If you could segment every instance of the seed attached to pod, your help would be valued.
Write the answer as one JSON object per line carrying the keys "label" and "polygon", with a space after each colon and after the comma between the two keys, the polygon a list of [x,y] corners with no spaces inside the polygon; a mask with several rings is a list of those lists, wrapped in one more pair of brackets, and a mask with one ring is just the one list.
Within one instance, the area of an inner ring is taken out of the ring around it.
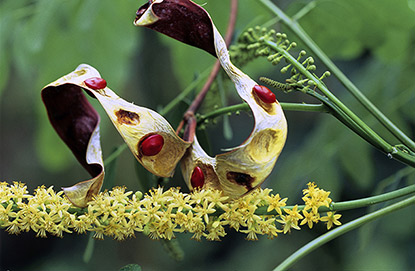
{"label": "seed attached to pod", "polygon": [[86,86],[92,89],[96,90],[103,89],[107,86],[107,82],[103,78],[97,77],[91,77],[93,78],[86,79],[84,82]]}
{"label": "seed attached to pod", "polygon": [[204,184],[205,177],[203,172],[201,168],[197,166],[196,166],[193,171],[191,178],[191,186],[194,188],[202,188]]}
{"label": "seed attached to pod", "polygon": [[158,154],[161,150],[164,144],[164,137],[158,134],[154,134],[147,137],[142,141],[140,145],[141,153],[146,156],[153,156]]}
{"label": "seed attached to pod", "polygon": [[276,102],[276,97],[274,93],[270,91],[267,87],[259,85],[255,85],[253,88],[254,93],[256,94],[258,98],[262,100],[263,102],[268,104]]}

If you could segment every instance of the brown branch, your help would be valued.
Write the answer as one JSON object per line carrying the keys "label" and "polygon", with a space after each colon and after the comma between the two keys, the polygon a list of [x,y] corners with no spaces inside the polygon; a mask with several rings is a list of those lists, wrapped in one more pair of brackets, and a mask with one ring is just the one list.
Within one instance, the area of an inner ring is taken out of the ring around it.
{"label": "brown branch", "polygon": [[[220,64],[218,60],[217,60],[211,71],[207,80],[201,90],[187,110],[184,115],[183,119],[176,130],[176,132],[178,135],[185,125],[185,130],[183,135],[183,139],[187,141],[193,141],[195,133],[196,127],[196,120],[195,113],[200,107],[205,97],[216,77],[220,69]],[[226,45],[228,46],[231,42],[234,31],[236,21],[237,13],[238,0],[231,0],[231,5],[230,16],[226,33],[225,38]]]}

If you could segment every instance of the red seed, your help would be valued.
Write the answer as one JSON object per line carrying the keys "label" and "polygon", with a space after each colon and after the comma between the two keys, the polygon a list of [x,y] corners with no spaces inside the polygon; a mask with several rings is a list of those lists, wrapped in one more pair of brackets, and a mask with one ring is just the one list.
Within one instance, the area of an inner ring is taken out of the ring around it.
{"label": "red seed", "polygon": [[164,139],[161,135],[157,134],[153,134],[145,138],[141,143],[141,153],[146,156],[153,156],[159,153],[161,150],[164,144]]}
{"label": "red seed", "polygon": [[91,77],[93,78],[86,79],[84,82],[86,86],[90,88],[95,90],[104,89],[107,85],[106,79],[105,81],[104,79],[97,77]]}
{"label": "red seed", "polygon": [[191,186],[194,188],[199,188],[203,187],[205,178],[202,170],[200,167],[196,166],[193,171],[191,178]]}
{"label": "red seed", "polygon": [[258,98],[262,100],[265,103],[272,103],[276,102],[276,97],[274,93],[270,91],[267,87],[259,85],[255,85],[253,88],[254,93],[258,96]]}

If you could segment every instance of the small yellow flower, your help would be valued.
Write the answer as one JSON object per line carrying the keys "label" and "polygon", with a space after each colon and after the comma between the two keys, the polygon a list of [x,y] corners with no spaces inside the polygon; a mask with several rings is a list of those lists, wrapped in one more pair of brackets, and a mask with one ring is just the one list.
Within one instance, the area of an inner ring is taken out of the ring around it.
{"label": "small yellow flower", "polygon": [[265,216],[262,220],[257,222],[257,228],[260,234],[264,235],[267,234],[268,238],[271,239],[278,236],[278,232],[279,233],[283,231],[277,229],[275,223],[275,218],[265,218]]}
{"label": "small yellow flower", "polygon": [[338,226],[342,224],[341,223],[338,219],[340,219],[341,215],[339,214],[335,214],[335,212],[327,212],[327,216],[321,217],[319,221],[326,222],[328,230],[333,227],[333,224]]}
{"label": "small yellow flower", "polygon": [[329,198],[330,192],[328,192],[318,188],[315,184],[310,182],[310,183],[306,184],[308,185],[308,189],[304,189],[303,192],[304,196],[302,198],[305,203],[305,210],[307,210],[311,209],[311,211],[315,214],[319,213],[318,212],[319,207],[324,206],[329,207],[330,203],[331,203],[331,199]]}
{"label": "small yellow flower", "polygon": [[258,240],[257,233],[257,229],[253,226],[249,227],[249,228],[245,230],[241,230],[241,232],[246,233],[247,233],[247,235],[245,239],[251,241],[256,241]]}
{"label": "small yellow flower", "polygon": [[290,232],[291,228],[298,230],[300,230],[300,228],[298,225],[298,221],[304,217],[299,213],[298,209],[298,205],[296,205],[291,209],[284,209],[284,212],[288,214],[286,215],[281,215],[280,217],[281,219],[276,221],[281,223],[284,225],[283,232],[285,234],[288,232]]}
{"label": "small yellow flower", "polygon": [[215,212],[216,212],[215,205],[215,203],[211,202],[208,201],[208,199],[204,199],[202,204],[198,205],[196,205],[193,209],[194,211],[196,216],[203,217],[206,223],[208,224],[209,222],[209,215]]}
{"label": "small yellow flower", "polygon": [[313,223],[317,223],[319,220],[320,216],[317,212],[317,214],[315,214],[312,212],[307,212],[306,210],[302,210],[302,215],[303,213],[304,218],[301,222],[300,225],[303,225],[307,223],[308,227],[311,229],[313,227]]}
{"label": "small yellow flower", "polygon": [[279,213],[278,214],[282,215],[282,214],[281,208],[287,205],[286,204],[287,198],[281,199],[280,195],[278,194],[275,195],[267,196],[267,199],[269,203],[269,207],[267,208],[267,212],[272,212],[270,211],[275,210]]}
{"label": "small yellow flower", "polygon": [[220,241],[220,237],[224,237],[226,234],[225,230],[223,226],[224,222],[222,221],[217,220],[215,221],[211,221],[207,226],[208,234],[206,235],[206,239],[212,241]]}
{"label": "small yellow flower", "polygon": [[172,192],[172,198],[174,199],[170,204],[172,207],[177,208],[177,212],[181,212],[183,209],[188,210],[192,208],[192,207],[190,204],[190,195],[182,193],[180,193],[178,189],[172,189],[171,194]]}

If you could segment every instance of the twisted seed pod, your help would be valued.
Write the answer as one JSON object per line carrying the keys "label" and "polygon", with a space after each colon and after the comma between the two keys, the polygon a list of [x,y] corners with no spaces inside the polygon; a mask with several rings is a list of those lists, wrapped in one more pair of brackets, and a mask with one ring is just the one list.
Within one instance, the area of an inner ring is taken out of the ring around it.
{"label": "twisted seed pod", "polygon": [[[232,64],[229,58],[229,54],[223,39],[211,20],[209,15],[203,8],[189,0],[159,0],[151,1],[137,10],[137,16],[134,22],[135,26],[144,26],[160,32],[183,42],[200,48],[218,57],[221,65],[233,82],[239,95],[251,108],[255,121],[255,125],[250,135],[243,144],[226,153],[211,157],[206,154],[199,144],[196,137],[180,163],[184,178],[188,186],[192,189],[192,177],[196,169],[202,169],[204,179],[203,189],[209,187],[221,190],[230,198],[236,198],[259,186],[271,172],[280,153],[285,143],[287,132],[287,124],[281,107],[277,101],[273,102],[266,98],[266,102],[253,90],[258,84]],[[187,16],[179,16],[184,9]]]}
{"label": "twisted seed pod", "polygon": [[87,64],[82,64],[74,71],[43,88],[42,97],[52,125],[80,162],[88,171],[92,175],[92,179],[78,183],[71,187],[62,189],[74,205],[84,207],[101,188],[104,176],[104,167],[100,143],[99,126],[99,116],[82,93],[82,89],[97,99],[101,104],[114,125],[138,161],[148,170],[156,175],[164,177],[172,177],[176,165],[184,154],[190,143],[184,141],[176,135],[174,130],[164,118],[153,110],[138,106],[128,102],[117,96],[111,89],[107,87],[97,70]]}

